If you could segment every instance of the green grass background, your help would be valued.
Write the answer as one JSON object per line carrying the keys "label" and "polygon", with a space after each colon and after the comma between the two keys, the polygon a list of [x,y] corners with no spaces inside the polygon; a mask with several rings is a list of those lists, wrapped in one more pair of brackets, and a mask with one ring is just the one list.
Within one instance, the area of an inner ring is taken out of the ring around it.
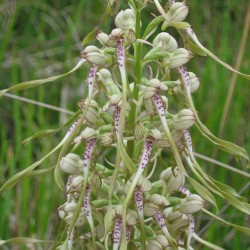
{"label": "green grass background", "polygon": [[[70,69],[77,61],[82,48],[81,41],[98,23],[105,8],[105,1],[98,0],[92,1],[83,0],[73,1],[25,1],[0,1],[0,26],[2,31],[0,35],[0,56],[1,70],[0,90],[22,81],[41,78],[62,73]],[[0,239],[6,239],[19,236],[27,236],[41,239],[54,240],[58,232],[58,227],[60,223],[57,213],[57,207],[64,202],[64,196],[54,183],[53,172],[33,178],[26,178],[14,187],[0,195]],[[48,138],[34,141],[25,147],[21,142],[38,130],[49,128],[56,128],[67,119],[68,115],[2,96],[0,100],[0,181],[1,185],[10,177],[47,153],[58,143],[63,134],[56,135]],[[223,60],[231,65],[235,64],[244,25],[248,1],[222,0],[189,0],[190,13],[187,19],[203,44]],[[214,134],[218,134],[219,127],[232,73],[228,71],[210,58],[195,57],[187,65],[189,70],[195,72],[200,79],[201,85],[199,91],[194,95],[195,103],[201,119]],[[19,92],[14,94],[74,111],[77,110],[77,101],[85,95],[83,87],[86,71],[82,69],[68,77],[36,88]],[[223,138],[246,148],[250,153],[250,92],[249,81],[238,77],[227,121],[223,134]],[[228,249],[246,249],[250,243],[247,237],[215,221],[202,236],[208,240]],[[233,157],[220,151],[216,153],[214,147],[199,135],[194,127],[192,134],[196,152],[212,157],[216,154],[216,159],[245,170],[245,163],[236,162]],[[217,179],[233,186],[238,190],[246,185],[249,179],[209,163],[199,160],[202,166]],[[222,217],[240,225],[249,226],[250,218],[230,207],[223,213]],[[240,70],[246,73],[250,73],[249,56],[250,44],[249,37]],[[209,217],[197,215],[197,233],[210,219]],[[56,164],[56,155],[45,162],[40,168],[48,168]],[[143,23],[148,22],[152,8],[146,8],[143,17]],[[110,18],[103,29],[108,33],[114,26]],[[2,249],[27,249],[20,246],[8,245]],[[249,197],[249,188],[242,195]],[[221,208],[226,203],[218,199]],[[43,249],[49,246],[37,246],[37,249]],[[207,249],[197,245],[195,249]]]}

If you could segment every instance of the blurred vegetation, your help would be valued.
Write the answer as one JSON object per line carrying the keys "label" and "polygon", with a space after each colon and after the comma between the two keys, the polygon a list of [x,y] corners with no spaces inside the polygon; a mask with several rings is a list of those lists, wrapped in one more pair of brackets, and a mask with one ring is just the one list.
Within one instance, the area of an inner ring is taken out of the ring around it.
{"label": "blurred vegetation", "polygon": [[[105,1],[101,0],[89,1],[85,0],[71,1],[22,1],[8,0],[0,2],[0,18],[1,32],[0,37],[1,89],[26,80],[41,78],[65,72],[74,66],[82,49],[81,41],[98,23],[106,5]],[[13,188],[0,194],[0,240],[18,236],[26,236],[42,239],[52,240],[56,238],[60,224],[60,220],[57,214],[57,207],[64,202],[64,196],[54,183],[53,171],[34,178],[26,178]],[[70,117],[68,114],[58,112],[2,96],[0,100],[0,112],[2,122],[0,128],[0,181],[1,185],[10,177],[47,153],[56,145],[63,134],[58,134],[52,137],[36,140],[25,146],[21,142],[37,131],[48,128],[56,128]],[[190,13],[187,19],[203,44],[223,60],[233,66],[238,53],[244,25],[248,1],[220,0],[189,0]],[[232,73],[221,66],[208,57],[194,57],[187,66],[189,71],[194,71],[201,81],[201,87],[194,97],[196,106],[202,120],[213,133],[218,135],[219,128]],[[68,77],[53,83],[49,83],[34,89],[12,93],[20,96],[57,106],[73,111],[77,111],[77,101],[85,95],[83,88],[86,71],[82,69]],[[222,138],[233,142],[245,148],[250,152],[250,93],[249,82],[243,78],[238,77]],[[250,242],[245,236],[215,221],[202,236],[208,240],[228,249],[246,249]],[[233,157],[215,149],[211,144],[200,136],[193,127],[192,134],[196,152],[218,160],[244,170],[246,164],[234,161]],[[238,191],[250,182],[247,178],[205,161],[199,160],[204,168],[217,179],[235,187]],[[245,216],[230,207],[223,212],[222,217],[240,225],[248,226],[250,221],[249,216]],[[245,73],[249,73],[249,60],[250,42],[248,38],[240,70]],[[211,219],[205,216],[198,215],[196,219],[197,223],[197,233]],[[149,21],[153,7],[145,9],[142,22],[143,26]],[[49,168],[56,163],[56,154],[43,164],[40,168]],[[114,26],[110,18],[103,29],[108,33]],[[3,249],[26,249],[15,245]],[[249,187],[242,195],[249,197]],[[218,199],[219,204],[222,208],[225,203]],[[121,6],[126,6],[123,0]],[[168,31],[174,34],[174,29]]]}

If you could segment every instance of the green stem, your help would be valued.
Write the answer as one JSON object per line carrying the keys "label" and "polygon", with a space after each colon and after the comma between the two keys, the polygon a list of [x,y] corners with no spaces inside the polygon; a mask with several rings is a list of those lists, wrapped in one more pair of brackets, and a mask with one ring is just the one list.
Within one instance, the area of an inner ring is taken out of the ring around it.
{"label": "green stem", "polygon": [[[139,86],[141,78],[142,68],[141,62],[142,48],[142,44],[136,42],[135,47],[135,77],[134,82],[133,97],[136,101],[138,100],[139,90]],[[136,106],[133,102],[131,105],[131,110],[128,119],[128,124],[131,129],[134,128],[136,117]],[[140,25],[141,17],[141,11],[139,7],[136,12],[136,33],[137,39],[139,39],[141,35]],[[134,152],[134,140],[130,141],[128,141],[127,146],[127,150],[128,154],[132,159]]]}
{"label": "green stem", "polygon": [[140,231],[141,237],[141,248],[142,250],[146,250],[146,243],[145,230],[145,226],[143,213],[140,217],[139,215],[140,226],[141,232]]}

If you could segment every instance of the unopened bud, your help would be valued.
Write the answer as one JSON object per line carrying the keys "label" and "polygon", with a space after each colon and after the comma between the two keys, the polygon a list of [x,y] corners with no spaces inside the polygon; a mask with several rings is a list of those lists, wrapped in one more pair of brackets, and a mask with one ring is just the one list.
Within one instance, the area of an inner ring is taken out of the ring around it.
{"label": "unopened bud", "polygon": [[108,85],[114,84],[114,82],[111,75],[110,71],[107,69],[103,68],[101,69],[97,72],[98,80],[102,82],[105,86]]}
{"label": "unopened bud", "polygon": [[72,179],[71,185],[68,192],[70,193],[71,192],[79,191],[81,188],[83,184],[84,178],[84,177],[80,175],[76,176],[73,178]]}
{"label": "unopened bud", "polygon": [[96,137],[97,133],[96,130],[88,127],[86,127],[81,133],[81,134],[74,139],[74,143],[77,143],[82,140],[86,140],[91,139],[95,137]]}
{"label": "unopened bud", "polygon": [[171,207],[164,209],[163,214],[167,221],[169,230],[174,231],[181,231],[186,230],[189,224],[189,219],[187,215],[182,213],[178,211],[174,211],[173,213],[173,208]]}
{"label": "unopened bud", "polygon": [[154,106],[150,98],[146,99],[144,99],[144,103],[147,114],[150,115],[154,114]]}
{"label": "unopened bud", "polygon": [[176,22],[182,22],[186,17],[188,13],[188,7],[185,3],[181,2],[176,2],[171,5],[169,11],[168,9],[167,15],[171,21]]}
{"label": "unopened bud", "polygon": [[106,33],[102,32],[100,32],[96,37],[97,40],[104,46],[105,46],[109,39],[109,37]]}
{"label": "unopened bud", "polygon": [[61,169],[66,173],[72,175],[77,175],[81,173],[82,171],[82,164],[83,164],[82,160],[78,155],[73,153],[70,153],[61,159],[60,164]]}
{"label": "unopened bud", "polygon": [[137,223],[138,215],[135,211],[129,211],[127,214],[126,219],[126,223],[129,225],[135,225]]}
{"label": "unopened bud", "polygon": [[163,138],[162,137],[161,131],[160,131],[157,129],[153,129],[149,131],[148,136],[152,138],[153,140],[158,141]]}
{"label": "unopened bud", "polygon": [[140,140],[144,139],[145,135],[145,131],[143,123],[140,121],[138,121],[135,125],[133,132],[134,136],[136,140]]}
{"label": "unopened bud", "polygon": [[194,124],[195,120],[195,119],[194,115],[192,111],[188,109],[182,109],[178,114],[174,116],[173,121],[174,128],[177,130],[184,130],[189,128]]}
{"label": "unopened bud", "polygon": [[185,181],[185,177],[180,169],[177,167],[173,169],[169,167],[161,173],[160,178],[163,182],[167,193],[172,193],[176,191],[182,186],[183,186]]}
{"label": "unopened bud", "polygon": [[117,106],[121,104],[122,98],[121,94],[115,94],[111,96],[110,99],[110,105],[113,106]]}
{"label": "unopened bud", "polygon": [[[192,72],[188,72],[190,84],[190,92],[193,93],[197,91],[200,85],[200,82],[198,77]],[[183,86],[182,85],[178,85],[173,88],[173,92],[176,93],[186,94],[186,92]]]}
{"label": "unopened bud", "polygon": [[[161,139],[156,141],[155,140],[155,145],[158,147],[162,148],[166,148],[171,147],[169,142],[165,135],[163,134]],[[179,130],[172,129],[171,132],[172,137],[175,143],[177,143],[183,136],[183,132],[181,131],[177,131]]]}
{"label": "unopened bud", "polygon": [[[86,222],[86,218],[83,210],[81,211],[80,212],[74,225],[75,226],[81,226],[85,224]],[[73,217],[73,213],[71,213],[67,215],[64,219],[67,224],[71,224],[70,223]]]}
{"label": "unopened bud", "polygon": [[121,10],[117,15],[115,19],[115,25],[119,28],[123,30],[131,29],[131,30],[135,31],[135,27],[136,19],[134,11],[130,9],[125,9],[127,10]]}
{"label": "unopened bud", "polygon": [[107,64],[106,58],[105,57],[102,51],[98,48],[94,46],[87,46],[81,53],[81,58],[83,58],[87,60],[92,63],[99,65],[103,65]]}
{"label": "unopened bud", "polygon": [[95,189],[99,189],[101,187],[102,183],[102,181],[97,171],[94,171],[91,176],[90,181],[91,186],[95,188]]}
{"label": "unopened bud", "polygon": [[147,202],[144,206],[144,211],[145,215],[151,217],[155,215],[159,210],[159,209],[158,205],[155,204],[151,202]]}
{"label": "unopened bud", "polygon": [[[99,118],[98,108],[98,104],[93,100],[91,100],[88,110],[86,114],[85,119],[90,126],[96,124]],[[88,100],[80,100],[78,103],[78,105],[81,109],[84,114],[85,110],[85,109],[87,105]]]}
{"label": "unopened bud", "polygon": [[166,206],[170,205],[170,204],[167,199],[163,196],[158,194],[155,194],[151,195],[148,199],[148,201],[157,205],[158,206]]}
{"label": "unopened bud", "polygon": [[176,49],[173,53],[172,51],[170,58],[164,59],[165,60],[163,61],[168,63],[170,68],[176,68],[187,63],[192,57],[192,53],[189,51],[183,48],[178,48],[180,49]]}
{"label": "unopened bud", "polygon": [[112,132],[107,132],[103,133],[99,135],[99,139],[102,144],[107,147],[111,145],[114,141],[114,133]]}
{"label": "unopened bud", "polygon": [[196,212],[202,209],[204,205],[204,201],[200,196],[195,194],[191,194],[182,200],[180,206],[180,211],[183,213],[187,214]]}
{"label": "unopened bud", "polygon": [[[146,192],[150,190],[151,190],[152,186],[151,182],[143,176],[141,175],[139,178],[136,186],[139,187],[142,192]],[[135,175],[134,173],[126,183],[124,187],[124,192],[126,195],[129,191],[132,184],[132,182],[135,176]]]}
{"label": "unopened bud", "polygon": [[116,216],[121,216],[122,214],[122,205],[117,205],[116,207],[115,205],[114,211]]}
{"label": "unopened bud", "polygon": [[150,239],[152,240],[149,240],[146,248],[148,250],[161,250],[163,249],[160,243],[154,239]]}
{"label": "unopened bud", "polygon": [[190,84],[190,92],[193,93],[197,91],[200,85],[200,82],[198,77],[192,72],[188,72],[189,76]]}
{"label": "unopened bud", "polygon": [[167,240],[165,235],[156,235],[155,239],[163,248],[164,249],[168,246],[169,246],[168,240]]}
{"label": "unopened bud", "polygon": [[162,32],[157,35],[153,41],[153,45],[156,47],[158,47],[163,48],[161,49],[168,52],[172,52],[175,51],[178,47],[176,40],[168,33],[166,32]]}
{"label": "unopened bud", "polygon": [[117,28],[116,28],[112,30],[110,36],[111,38],[118,39],[122,38],[123,33],[122,30],[123,29]]}

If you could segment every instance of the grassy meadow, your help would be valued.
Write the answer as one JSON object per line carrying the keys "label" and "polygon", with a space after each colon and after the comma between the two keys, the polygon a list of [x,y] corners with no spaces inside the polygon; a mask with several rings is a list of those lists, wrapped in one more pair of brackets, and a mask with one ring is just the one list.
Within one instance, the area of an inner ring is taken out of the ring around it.
{"label": "grassy meadow", "polygon": [[[81,41],[98,23],[106,5],[104,0],[89,1],[85,0],[71,1],[34,1],[0,1],[0,25],[2,31],[0,35],[0,51],[1,73],[0,90],[27,80],[37,79],[60,74],[69,70],[76,64],[82,49]],[[199,77],[201,84],[199,91],[194,94],[194,100],[202,122],[215,134],[226,140],[233,142],[243,147],[250,153],[250,88],[249,81],[241,77],[237,77],[224,126],[220,128],[225,112],[224,108],[229,90],[233,86],[231,81],[233,74],[208,57],[200,57],[196,56],[185,66]],[[23,140],[40,130],[58,128],[71,117],[70,113],[56,110],[16,99],[11,96],[3,96],[0,100],[0,115],[1,119],[0,132],[0,185],[16,173],[24,169],[34,161],[39,159],[57,145],[66,130],[54,135],[32,141],[27,145],[22,144]],[[58,206],[64,202],[64,194],[59,190],[54,181],[53,169],[35,177],[29,176],[10,189],[0,194],[0,240],[23,236],[46,240],[53,240],[57,238],[60,231],[61,221],[57,213]],[[245,48],[240,47],[249,1],[222,0],[187,0],[190,11],[187,19],[203,45],[228,64],[235,66],[239,51],[244,50],[239,71],[250,74],[250,38],[248,37]],[[82,68],[69,76],[54,82],[45,84],[36,88],[10,93],[18,96],[55,106],[73,112],[78,110],[77,103],[80,99],[86,96],[84,85],[87,72]],[[248,249],[250,242],[248,237],[218,222],[209,223],[211,218],[201,214],[196,214],[196,232],[202,237],[227,249]],[[249,177],[236,173],[217,165],[216,163],[198,159],[202,167],[216,179],[231,185],[245,197],[250,196]],[[217,151],[215,147],[199,134],[194,125],[191,131],[195,152],[235,167],[246,172],[246,162],[236,161],[233,157],[221,151]],[[249,226],[250,222],[250,217],[242,214],[229,205],[219,216],[238,225]],[[49,245],[41,245],[26,247],[15,245],[6,245],[2,249],[49,249]],[[51,169],[56,163],[57,153],[44,162],[38,169]],[[150,13],[156,10],[151,7],[144,10],[142,25],[150,20]],[[107,20],[103,30],[108,33],[114,26],[111,18]],[[218,203],[222,209],[227,203],[218,198]],[[202,246],[195,245],[195,249],[207,249]],[[126,6],[125,1],[121,1],[121,6]],[[169,33],[175,34],[174,30],[170,28]]]}

